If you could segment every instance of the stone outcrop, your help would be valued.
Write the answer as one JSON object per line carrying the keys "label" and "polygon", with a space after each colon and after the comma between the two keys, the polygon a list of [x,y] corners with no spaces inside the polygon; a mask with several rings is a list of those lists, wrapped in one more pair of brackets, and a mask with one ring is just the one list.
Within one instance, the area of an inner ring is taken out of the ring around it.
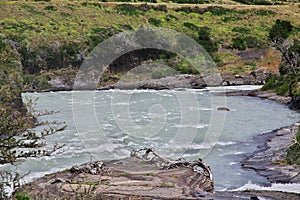
{"label": "stone outcrop", "polygon": [[300,124],[298,123],[291,126],[285,127],[253,137],[256,144],[263,144],[258,146],[258,150],[251,155],[242,162],[242,167],[255,170],[259,174],[266,177],[271,183],[300,183],[300,166],[286,164],[285,157],[286,159],[286,151],[287,147],[291,144],[294,136],[296,134],[297,128]]}
{"label": "stone outcrop", "polygon": [[[129,81],[117,80],[113,77],[111,81],[108,81],[109,84],[98,88],[99,90],[118,89],[153,89],[157,90],[168,89],[182,88],[191,89],[200,89],[204,88],[208,86],[222,86],[245,85],[262,85],[270,74],[270,73],[264,70],[260,69],[251,72],[250,74],[242,75],[227,75],[213,74],[201,76],[199,75],[189,75],[187,74],[179,75],[157,79],[152,79]],[[49,83],[52,87],[42,91],[46,92],[51,91],[68,91],[73,89],[74,80],[66,80],[62,78],[57,77],[49,81]],[[94,87],[90,89],[94,89]]]}
{"label": "stone outcrop", "polygon": [[146,152],[142,156],[139,151],[132,151],[131,157],[119,160],[90,162],[79,166],[75,166],[70,169],[40,178],[33,182],[22,187],[19,191],[25,192],[34,199],[73,199],[77,198],[84,199],[119,199],[123,197],[122,199],[192,199],[214,192],[214,188],[212,176],[210,169],[202,160],[189,161],[181,160],[169,160],[159,155],[154,149],[141,149]]}

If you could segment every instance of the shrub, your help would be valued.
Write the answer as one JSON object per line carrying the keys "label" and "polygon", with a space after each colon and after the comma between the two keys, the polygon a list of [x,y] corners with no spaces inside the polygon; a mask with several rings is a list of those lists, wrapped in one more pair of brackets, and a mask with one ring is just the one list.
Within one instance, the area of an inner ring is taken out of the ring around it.
{"label": "shrub", "polygon": [[242,34],[250,34],[251,32],[252,31],[248,28],[244,27],[235,27],[231,30],[234,32],[236,32]]}
{"label": "shrub", "polygon": [[199,27],[196,25],[192,23],[186,22],[185,23],[184,21],[183,26],[195,31],[199,30]]}
{"label": "shrub", "polygon": [[208,11],[212,13],[212,15],[218,16],[225,15],[229,13],[234,13],[235,11],[236,10],[221,7],[219,6],[210,6],[209,8],[208,6]]}
{"label": "shrub", "polygon": [[269,32],[269,36],[271,40],[279,40],[277,39],[282,38],[284,39],[288,38],[293,29],[293,27],[290,21],[282,20],[277,19],[275,23],[272,27]]}
{"label": "shrub", "polygon": [[131,15],[131,16],[135,16],[139,15],[139,10],[136,6],[129,4],[120,4],[122,5],[117,5],[116,8],[116,10],[124,14]]}
{"label": "shrub", "polygon": [[287,162],[290,164],[295,164],[300,165],[300,128],[298,125],[298,130],[295,136],[295,143],[287,149]]}
{"label": "shrub", "polygon": [[272,2],[271,2],[267,0],[234,0],[234,1],[245,4],[250,5],[272,5]]}
{"label": "shrub", "polygon": [[14,195],[15,199],[20,200],[30,200],[31,199],[30,196],[29,196],[26,194],[20,193],[18,193]]}
{"label": "shrub", "polygon": [[57,8],[55,6],[51,5],[47,6],[43,9],[53,11],[57,11]]}
{"label": "shrub", "polygon": [[200,45],[202,45],[205,50],[211,53],[212,52],[216,51],[217,50],[217,46],[211,38],[210,29],[209,27],[203,26],[204,27],[199,27],[198,35],[198,39],[197,41],[198,41]]}
{"label": "shrub", "polygon": [[159,19],[153,18],[149,18],[149,20],[148,20],[150,24],[154,25],[155,26],[159,26],[161,24],[161,20]]}
{"label": "shrub", "polygon": [[244,37],[240,36],[232,39],[232,44],[231,46],[236,49],[241,50],[245,50],[247,47],[246,39]]}
{"label": "shrub", "polygon": [[273,74],[267,78],[267,79],[265,84],[262,89],[265,90],[272,90],[276,92],[277,94],[285,96],[290,94],[290,89],[291,81],[293,80],[292,77],[288,76],[280,76]]}
{"label": "shrub", "polygon": [[236,15],[229,15],[224,17],[223,16],[222,21],[226,23],[227,22],[235,21],[242,20],[242,18]]}
{"label": "shrub", "polygon": [[203,4],[204,2],[204,0],[172,0],[172,2],[180,4]]}
{"label": "shrub", "polygon": [[194,13],[203,14],[209,10],[206,8],[199,8],[198,6],[194,7],[189,6],[187,7],[179,7],[174,10],[177,12],[184,12],[188,14],[190,13]]}

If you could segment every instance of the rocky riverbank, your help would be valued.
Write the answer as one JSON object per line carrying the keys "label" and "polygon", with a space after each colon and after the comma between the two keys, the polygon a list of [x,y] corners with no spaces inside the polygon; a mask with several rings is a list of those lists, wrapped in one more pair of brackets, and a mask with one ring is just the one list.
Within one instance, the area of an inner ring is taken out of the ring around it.
{"label": "rocky riverbank", "polygon": [[[129,81],[115,80],[107,81],[108,84],[102,83],[99,85],[105,85],[97,88],[100,90],[117,89],[153,89],[157,90],[166,89],[185,88],[190,89],[199,89],[204,88],[208,86],[221,86],[244,85],[260,85],[264,84],[266,80],[270,73],[264,70],[260,69],[259,70],[255,70],[248,74],[242,75],[226,75],[214,74],[202,76],[198,75],[191,75],[187,74],[179,75],[157,79],[135,80]],[[48,82],[51,86],[50,88],[43,90],[44,92],[55,91],[67,91],[72,90],[73,85],[75,77],[67,79],[58,77],[56,77]]]}
{"label": "rocky riverbank", "polygon": [[[113,200],[117,199],[128,200],[161,199],[159,200],[174,199],[179,199],[183,200],[190,199],[217,200],[234,199],[268,199],[281,200],[283,199],[296,200],[300,198],[300,194],[271,191],[249,191],[221,192],[214,192],[210,168],[201,160],[188,162],[180,160],[169,162],[159,156],[148,161],[143,159],[147,157],[137,157],[133,155],[131,157],[123,159],[110,161],[97,161],[91,162],[78,166],[74,166],[70,169],[45,176],[23,186],[17,190],[17,194],[25,194],[32,199],[94,199]],[[162,162],[166,165],[161,166]]]}
{"label": "rocky riverbank", "polygon": [[261,134],[253,138],[255,144],[260,144],[257,151],[256,151],[242,162],[242,166],[246,169],[252,169],[262,176],[266,177],[271,183],[300,183],[300,166],[294,165],[288,165],[286,162],[287,147],[291,144],[300,124],[299,122],[290,126],[284,127],[276,130]]}

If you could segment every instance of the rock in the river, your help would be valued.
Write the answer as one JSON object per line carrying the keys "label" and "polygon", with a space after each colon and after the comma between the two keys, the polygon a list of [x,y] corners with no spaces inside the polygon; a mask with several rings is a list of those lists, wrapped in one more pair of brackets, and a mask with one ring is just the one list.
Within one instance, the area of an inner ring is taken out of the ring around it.
{"label": "rock in the river", "polygon": [[220,111],[230,111],[230,109],[226,107],[218,107],[217,110]]}

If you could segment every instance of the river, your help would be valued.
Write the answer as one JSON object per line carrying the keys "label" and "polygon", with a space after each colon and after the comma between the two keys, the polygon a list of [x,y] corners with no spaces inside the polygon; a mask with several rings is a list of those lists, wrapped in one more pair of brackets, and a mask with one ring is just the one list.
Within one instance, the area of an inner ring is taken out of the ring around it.
{"label": "river", "polygon": [[[128,156],[131,150],[144,147],[155,147],[159,153],[174,159],[181,157],[192,159],[202,158],[212,167],[216,190],[223,190],[239,188],[249,184],[264,186],[268,185],[268,181],[263,177],[257,175],[254,171],[242,169],[239,163],[248,154],[254,151],[257,145],[253,143],[252,137],[261,133],[294,123],[299,120],[300,114],[291,110],[286,106],[278,104],[272,101],[253,97],[237,96],[225,96],[218,94],[215,89],[211,90],[146,90],[118,91],[114,90],[102,91],[87,91],[36,93],[23,93],[23,99],[29,98],[33,99],[38,98],[34,107],[37,113],[46,110],[60,112],[39,117],[38,121],[55,121],[64,122],[68,125],[66,129],[46,138],[47,148],[57,143],[66,145],[52,156],[27,160],[18,164],[17,170],[23,173],[30,171],[29,176],[25,179],[28,181],[46,174],[58,171],[96,159],[116,159]],[[218,106],[227,106],[231,111],[218,110],[214,102],[219,102]],[[246,85],[237,89],[250,89]],[[36,130],[41,130],[45,127],[37,127]]]}

